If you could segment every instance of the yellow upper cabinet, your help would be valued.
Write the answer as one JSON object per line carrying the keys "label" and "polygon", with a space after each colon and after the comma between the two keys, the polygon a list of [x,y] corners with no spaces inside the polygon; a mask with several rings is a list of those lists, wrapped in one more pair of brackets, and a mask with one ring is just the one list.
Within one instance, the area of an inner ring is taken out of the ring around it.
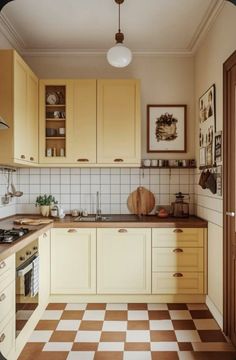
{"label": "yellow upper cabinet", "polygon": [[82,164],[96,164],[96,97],[97,92],[96,85],[97,83],[95,79],[91,79],[87,80],[74,80],[74,110],[73,121],[72,128],[73,126],[72,134],[73,132],[71,143],[71,157],[72,163],[76,162],[81,165]]}
{"label": "yellow upper cabinet", "polygon": [[32,165],[38,162],[38,79],[21,57],[14,50],[0,50],[0,114],[8,124],[10,128],[0,132],[0,163],[10,165],[19,164]]}
{"label": "yellow upper cabinet", "polygon": [[139,81],[134,79],[122,80],[107,80],[98,80],[98,86],[97,123],[97,160],[98,164],[105,164],[109,165],[113,164],[124,165],[133,165],[140,166],[140,94]]}

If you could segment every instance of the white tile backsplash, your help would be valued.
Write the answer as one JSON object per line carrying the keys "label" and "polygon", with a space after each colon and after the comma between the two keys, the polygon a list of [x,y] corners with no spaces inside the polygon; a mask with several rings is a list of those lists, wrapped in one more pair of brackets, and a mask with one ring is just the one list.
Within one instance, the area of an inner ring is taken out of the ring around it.
{"label": "white tile backsplash", "polygon": [[[128,213],[127,202],[128,195],[139,186],[142,185],[154,193],[157,205],[169,205],[174,199],[174,193],[179,191],[190,192],[190,207],[192,214],[194,211],[194,182],[195,180],[194,171],[186,169],[172,169],[171,172],[167,169],[146,169],[144,170],[137,168],[52,168],[26,169],[22,168],[17,171],[16,182],[20,190],[24,192],[23,197],[12,201],[14,202],[7,206],[0,205],[0,217],[8,216],[16,212],[21,213],[37,213],[39,210],[34,205],[37,195],[51,192],[67,212],[73,209],[86,210],[93,213],[96,209],[96,193],[98,190],[101,194],[101,203],[102,213],[111,213],[115,214]],[[4,194],[6,190],[6,179],[5,175],[0,174],[0,195]]]}

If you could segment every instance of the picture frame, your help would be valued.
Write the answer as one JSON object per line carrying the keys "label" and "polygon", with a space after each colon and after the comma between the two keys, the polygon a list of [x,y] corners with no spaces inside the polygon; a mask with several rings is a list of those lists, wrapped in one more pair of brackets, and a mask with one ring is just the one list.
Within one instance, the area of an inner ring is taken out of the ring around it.
{"label": "picture frame", "polygon": [[222,142],[222,131],[218,132],[216,132],[215,135],[215,159],[216,163],[221,163],[222,161],[222,147],[223,149]]}
{"label": "picture frame", "polygon": [[187,126],[186,121],[187,105],[147,105],[147,153],[183,153],[187,151],[186,140],[186,136]]}
{"label": "picture frame", "polygon": [[206,160],[205,165],[200,161],[200,166],[209,166],[213,166],[215,162],[215,142],[216,120],[216,107],[215,102],[216,96],[216,92],[215,83],[199,98],[199,158],[201,159],[204,150],[201,149],[205,148],[206,154]]}

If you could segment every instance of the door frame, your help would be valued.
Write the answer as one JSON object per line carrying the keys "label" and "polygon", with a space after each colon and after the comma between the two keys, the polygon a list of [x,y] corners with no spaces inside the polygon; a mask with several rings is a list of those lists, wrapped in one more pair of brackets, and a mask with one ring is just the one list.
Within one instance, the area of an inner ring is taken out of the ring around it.
{"label": "door frame", "polygon": [[231,336],[231,322],[232,316],[229,305],[230,301],[230,295],[231,281],[231,277],[230,250],[230,243],[228,240],[232,234],[233,229],[230,216],[226,216],[226,211],[236,211],[230,208],[231,203],[230,200],[232,196],[228,190],[228,188],[232,186],[232,175],[235,170],[235,166],[230,166],[232,162],[231,145],[231,139],[230,135],[233,129],[235,134],[235,129],[236,123],[233,127],[229,125],[228,119],[229,107],[228,95],[229,91],[228,77],[228,73],[236,63],[236,50],[225,62],[223,65],[223,185],[223,242],[223,287],[223,329],[226,335]]}

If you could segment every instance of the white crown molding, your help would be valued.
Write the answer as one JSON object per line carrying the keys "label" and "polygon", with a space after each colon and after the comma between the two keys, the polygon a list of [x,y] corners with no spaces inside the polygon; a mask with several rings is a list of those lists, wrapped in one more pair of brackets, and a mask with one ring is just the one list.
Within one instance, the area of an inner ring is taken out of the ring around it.
{"label": "white crown molding", "polygon": [[26,45],[24,41],[21,36],[17,32],[6,16],[1,13],[0,16],[0,30],[13,47],[15,49],[21,52],[25,49]]}
{"label": "white crown molding", "polygon": [[200,46],[203,40],[206,36],[210,29],[213,25],[217,17],[221,11],[225,3],[225,0],[216,0],[218,1],[212,0],[207,12],[198,27],[188,47],[189,50],[194,54],[195,54],[197,50]]}
{"label": "white crown molding", "polygon": [[[25,56],[31,56],[33,57],[44,56],[105,56],[107,49],[96,50],[94,49],[62,49],[40,49],[27,48],[25,41],[16,30],[9,20],[6,15],[0,14],[0,30],[13,47],[21,54]],[[225,2],[224,0],[212,0],[207,12],[198,27],[194,35],[186,49],[167,50],[165,49],[142,49],[132,50],[133,56],[193,56],[196,52],[207,33],[213,24],[216,18],[222,9]]]}

